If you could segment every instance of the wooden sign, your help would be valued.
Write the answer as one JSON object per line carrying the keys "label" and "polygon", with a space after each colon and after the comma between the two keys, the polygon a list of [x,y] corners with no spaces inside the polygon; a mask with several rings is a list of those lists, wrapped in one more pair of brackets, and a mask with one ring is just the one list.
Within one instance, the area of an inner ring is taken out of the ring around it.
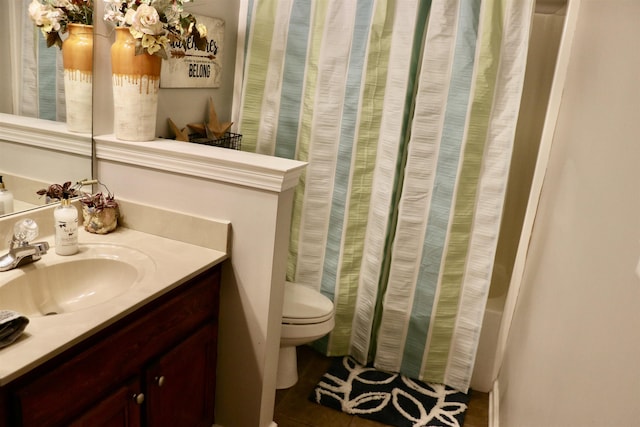
{"label": "wooden sign", "polygon": [[215,88],[220,87],[221,82],[223,42],[225,22],[221,19],[195,15],[197,22],[207,26],[207,50],[197,50],[191,38],[179,43],[171,43],[167,60],[163,60],[160,84],[161,88]]}

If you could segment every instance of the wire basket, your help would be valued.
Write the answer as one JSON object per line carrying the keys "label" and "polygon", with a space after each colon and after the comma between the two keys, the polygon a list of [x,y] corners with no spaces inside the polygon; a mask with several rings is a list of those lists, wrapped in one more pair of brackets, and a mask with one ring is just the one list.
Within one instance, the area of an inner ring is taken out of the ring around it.
{"label": "wire basket", "polygon": [[230,132],[226,132],[224,136],[220,138],[214,139],[209,138],[205,135],[199,134],[190,134],[189,137],[190,142],[207,145],[231,149],[240,150],[241,146],[242,135]]}

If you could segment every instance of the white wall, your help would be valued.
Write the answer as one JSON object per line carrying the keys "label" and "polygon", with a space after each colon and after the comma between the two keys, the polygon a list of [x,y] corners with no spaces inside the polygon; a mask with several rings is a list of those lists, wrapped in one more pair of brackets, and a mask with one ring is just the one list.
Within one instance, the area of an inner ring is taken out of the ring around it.
{"label": "white wall", "polygon": [[[268,427],[272,423],[275,398],[275,386],[279,347],[287,252],[293,193],[304,163],[275,157],[173,141],[156,141],[141,143],[130,143],[107,137],[96,139],[97,171],[99,177],[118,198],[200,217],[231,221],[230,259],[223,267],[220,306],[216,408],[216,422],[225,427]],[[165,224],[170,230],[173,224]]]}
{"label": "white wall", "polygon": [[580,7],[566,81],[550,158],[523,277],[523,281],[506,347],[505,357],[498,377],[499,423],[503,426],[628,426],[640,419],[640,341],[637,330],[640,325],[640,281],[635,272],[640,254],[640,145],[637,138],[640,133],[640,3],[636,0],[583,0]]}

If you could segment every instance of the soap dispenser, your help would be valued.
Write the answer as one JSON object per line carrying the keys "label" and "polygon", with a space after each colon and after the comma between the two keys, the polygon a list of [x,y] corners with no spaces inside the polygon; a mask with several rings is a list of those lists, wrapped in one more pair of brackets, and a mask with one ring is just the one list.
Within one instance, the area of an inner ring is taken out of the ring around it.
{"label": "soap dispenser", "polygon": [[72,255],[78,252],[78,212],[75,206],[71,204],[67,194],[65,194],[59,206],[54,211],[55,241],[55,252],[59,255]]}
{"label": "soap dispenser", "polygon": [[0,176],[0,215],[8,214],[13,212],[14,208],[13,207],[13,194],[9,190],[5,188],[5,184],[3,183],[2,176]]}

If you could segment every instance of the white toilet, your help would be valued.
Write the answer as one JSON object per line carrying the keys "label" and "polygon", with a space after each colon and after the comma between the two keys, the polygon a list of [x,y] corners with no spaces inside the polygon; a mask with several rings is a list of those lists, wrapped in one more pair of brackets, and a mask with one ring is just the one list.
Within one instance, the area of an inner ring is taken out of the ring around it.
{"label": "white toilet", "polygon": [[296,346],[306,344],[322,337],[330,332],[335,324],[334,313],[334,306],[331,300],[317,291],[303,285],[285,282],[282,325],[279,358],[276,385],[278,389],[288,388],[294,385],[298,379]]}

